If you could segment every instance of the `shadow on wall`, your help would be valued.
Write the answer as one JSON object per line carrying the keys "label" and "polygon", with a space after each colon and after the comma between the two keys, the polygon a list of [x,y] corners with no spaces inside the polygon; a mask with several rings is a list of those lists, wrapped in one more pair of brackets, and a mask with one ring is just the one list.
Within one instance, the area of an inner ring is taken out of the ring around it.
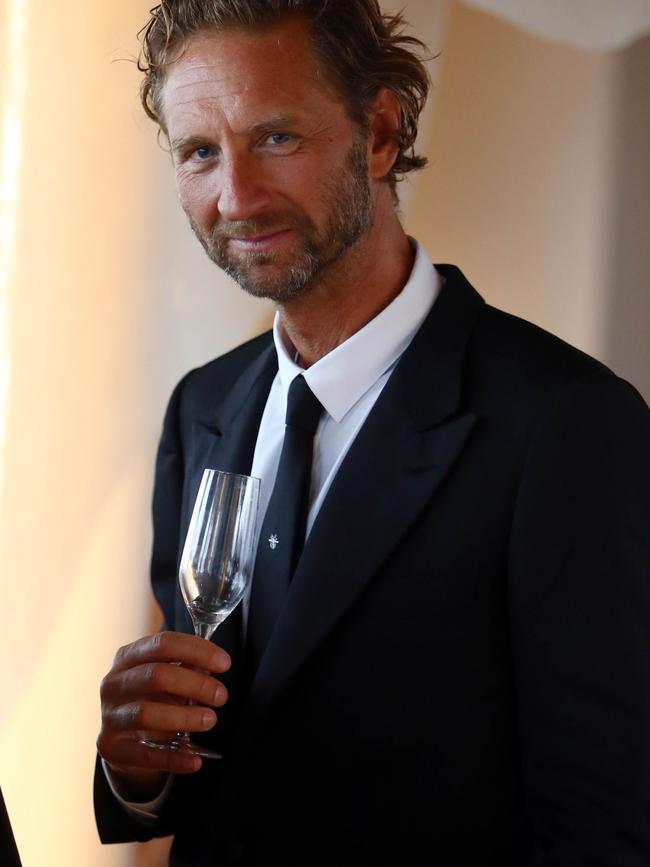
{"label": "shadow on wall", "polygon": [[620,375],[634,383],[650,404],[650,98],[650,35],[638,41],[621,53],[616,84],[617,91],[614,153],[615,167],[610,224],[612,254],[608,273],[606,332],[604,348],[606,362]]}

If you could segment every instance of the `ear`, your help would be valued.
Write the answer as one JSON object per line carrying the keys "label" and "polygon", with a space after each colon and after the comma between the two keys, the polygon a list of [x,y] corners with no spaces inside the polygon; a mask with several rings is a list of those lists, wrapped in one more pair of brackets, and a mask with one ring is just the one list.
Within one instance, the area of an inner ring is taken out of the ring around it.
{"label": "ear", "polygon": [[368,120],[369,173],[372,178],[381,179],[388,175],[395,162],[399,151],[398,140],[401,123],[401,110],[399,102],[394,93],[386,88],[381,88],[374,97],[370,108]]}

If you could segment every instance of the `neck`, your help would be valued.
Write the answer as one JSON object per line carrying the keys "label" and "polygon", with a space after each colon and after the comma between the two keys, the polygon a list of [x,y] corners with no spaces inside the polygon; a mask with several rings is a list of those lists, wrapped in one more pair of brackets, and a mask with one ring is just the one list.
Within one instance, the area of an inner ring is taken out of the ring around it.
{"label": "neck", "polygon": [[414,253],[392,207],[383,219],[376,216],[367,234],[341,257],[305,295],[278,307],[282,328],[299,356],[303,366],[308,367],[330,352],[359,330],[385,308],[399,293],[406,283],[413,267]]}

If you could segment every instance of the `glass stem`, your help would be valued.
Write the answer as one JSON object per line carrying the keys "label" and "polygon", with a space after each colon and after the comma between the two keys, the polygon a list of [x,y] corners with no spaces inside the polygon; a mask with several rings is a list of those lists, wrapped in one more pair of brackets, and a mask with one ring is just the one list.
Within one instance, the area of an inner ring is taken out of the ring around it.
{"label": "glass stem", "polygon": [[195,634],[199,637],[209,640],[217,629],[219,623],[206,623],[194,621],[194,628]]}
{"label": "glass stem", "polygon": [[[177,732],[176,734],[175,741],[178,745],[179,749],[189,745],[191,740],[191,736],[189,732],[185,731],[186,732]],[[190,707],[195,706],[195,701],[192,699],[188,699],[185,706]]]}
{"label": "glass stem", "polygon": [[[218,624],[205,623],[194,621],[193,623],[195,634],[199,637],[209,640],[217,629]],[[181,748],[190,744],[191,738],[190,733],[186,731],[184,732],[177,732],[175,741],[178,746],[177,748]],[[192,707],[197,703],[192,699],[188,699],[185,706]]]}

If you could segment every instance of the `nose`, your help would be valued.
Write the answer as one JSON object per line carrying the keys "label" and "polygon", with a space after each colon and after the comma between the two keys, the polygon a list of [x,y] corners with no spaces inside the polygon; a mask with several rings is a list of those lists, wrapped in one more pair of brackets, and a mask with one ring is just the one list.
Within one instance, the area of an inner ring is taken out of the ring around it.
{"label": "nose", "polygon": [[230,222],[246,220],[257,216],[267,208],[270,202],[270,198],[260,165],[250,154],[230,154],[222,160],[221,173],[221,185],[218,200],[218,210],[221,217]]}

